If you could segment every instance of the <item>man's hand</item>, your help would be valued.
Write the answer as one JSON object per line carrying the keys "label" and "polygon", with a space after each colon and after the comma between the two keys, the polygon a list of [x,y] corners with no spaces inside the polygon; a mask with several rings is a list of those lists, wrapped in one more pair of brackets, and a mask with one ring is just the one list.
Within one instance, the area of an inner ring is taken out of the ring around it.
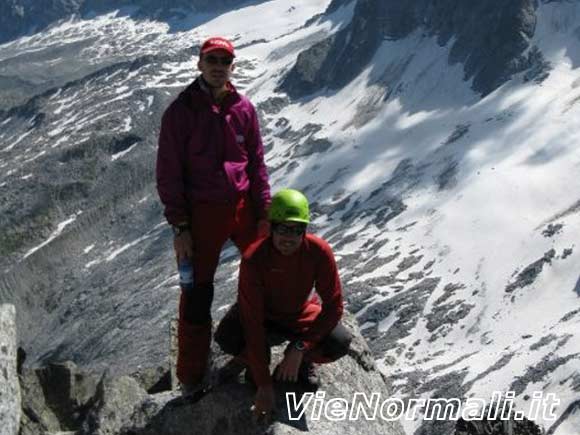
{"label": "man's hand", "polygon": [[184,231],[179,235],[174,237],[174,247],[177,263],[179,264],[181,260],[185,257],[191,260],[193,256],[193,243],[192,236],[190,231]]}
{"label": "man's hand", "polygon": [[299,369],[301,365],[303,358],[303,351],[298,350],[292,347],[286,354],[282,362],[278,365],[275,376],[277,380],[282,381],[293,382],[297,382]]}
{"label": "man's hand", "polygon": [[257,232],[258,238],[265,238],[269,236],[270,234],[270,223],[267,219],[262,219],[258,221],[257,228]]}
{"label": "man's hand", "polygon": [[253,416],[256,421],[264,421],[268,422],[270,420],[273,409],[274,408],[275,400],[274,390],[272,385],[258,387],[254,402],[252,409]]}

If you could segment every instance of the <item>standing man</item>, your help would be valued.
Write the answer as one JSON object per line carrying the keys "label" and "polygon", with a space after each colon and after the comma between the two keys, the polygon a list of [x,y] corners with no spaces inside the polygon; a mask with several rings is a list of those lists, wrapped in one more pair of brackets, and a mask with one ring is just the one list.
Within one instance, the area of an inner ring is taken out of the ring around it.
{"label": "standing man", "polygon": [[[275,376],[278,380],[293,382],[299,381],[309,388],[317,388],[317,377],[312,363],[326,363],[336,361],[348,352],[352,336],[348,330],[339,322],[343,312],[343,302],[341,285],[334,257],[330,247],[324,240],[306,232],[309,221],[309,206],[306,197],[297,190],[285,189],[273,196],[269,213],[272,229],[272,236],[255,243],[244,253],[240,268],[238,300],[225,315],[216,332],[216,341],[225,352],[237,356],[248,365],[257,390],[254,406],[255,417],[268,416],[274,405],[273,380],[269,370],[270,355],[267,337],[271,331],[290,340],[283,360],[276,369]],[[321,301],[310,297],[314,287]]]}
{"label": "standing man", "polygon": [[174,231],[174,249],[178,264],[189,261],[193,268],[193,289],[182,288],[179,307],[177,375],[185,395],[193,393],[201,383],[205,373],[211,338],[211,307],[214,291],[214,278],[222,246],[230,238],[242,253],[254,241],[269,234],[267,212],[270,202],[270,191],[257,115],[254,107],[248,99],[238,93],[230,81],[234,66],[235,51],[231,42],[221,37],[213,37],[203,43],[197,65],[202,74],[175,99],[163,114],[158,150],[156,173],[158,193],[164,206],[164,215]]}

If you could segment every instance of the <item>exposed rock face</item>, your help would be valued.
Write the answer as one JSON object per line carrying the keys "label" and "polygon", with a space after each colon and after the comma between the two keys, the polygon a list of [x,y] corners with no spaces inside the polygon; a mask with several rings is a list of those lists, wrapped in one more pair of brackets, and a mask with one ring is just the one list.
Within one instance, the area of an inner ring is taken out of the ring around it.
{"label": "exposed rock face", "polygon": [[541,435],[543,432],[536,424],[529,420],[524,418],[523,420],[500,420],[486,419],[482,421],[467,421],[460,419],[457,423],[454,435],[478,435],[482,434],[505,435]]}
{"label": "exposed rock face", "polygon": [[517,275],[515,281],[511,283],[506,287],[505,292],[508,293],[512,293],[517,289],[526,287],[532,284],[541,272],[545,264],[551,264],[556,254],[555,250],[552,249],[546,252],[542,258],[529,265]]}
{"label": "exposed rock face", "polygon": [[79,429],[92,400],[96,393],[98,378],[80,371],[73,362],[54,363],[40,369],[24,369],[21,377],[23,417],[21,431],[21,435],[29,435],[63,431],[74,431]]}
{"label": "exposed rock face", "polygon": [[300,54],[295,65],[281,84],[280,88],[294,98],[310,94],[326,86],[333,89],[343,86],[355,77],[370,61],[383,38],[381,32],[382,2],[373,0],[359,0],[355,8],[355,14],[351,24],[337,33],[307,49]]}
{"label": "exposed rock face", "polygon": [[118,433],[118,428],[122,426],[132,414],[136,405],[143,401],[147,394],[134,378],[123,376],[117,379],[111,378],[103,379],[99,384],[92,408],[89,412],[82,428],[82,432],[97,435],[113,435]]}
{"label": "exposed rock face", "polygon": [[[367,434],[404,435],[403,429],[398,422],[387,421],[379,416],[373,420],[344,418],[333,422],[332,405],[325,406],[332,399],[344,399],[350,406],[356,393],[365,393],[369,398],[374,392],[380,395],[379,405],[391,397],[383,376],[376,370],[371,353],[360,333],[352,316],[347,316],[343,322],[355,333],[349,354],[332,364],[318,366],[321,384],[316,396],[312,396],[297,384],[276,384],[277,400],[277,412],[270,424],[254,423],[250,410],[256,389],[244,380],[241,372],[227,373],[225,367],[232,358],[214,347],[211,367],[208,377],[208,389],[191,400],[184,400],[177,390],[148,394],[133,377],[123,376],[116,378],[105,376],[99,381],[94,376],[81,373],[72,362],[52,365],[44,369],[25,371],[22,382],[26,393],[23,401],[26,417],[21,430],[21,435],[38,434],[49,432],[72,431],[80,435],[148,434],[245,434],[298,434],[307,431],[315,435],[330,434]],[[285,343],[274,348],[271,369],[282,359]],[[318,418],[315,402],[317,398],[322,412]],[[302,398],[302,404],[294,409],[293,403],[299,403]]]}
{"label": "exposed rock face", "polygon": [[58,20],[78,11],[78,0],[51,0],[40,2],[36,2],[33,0],[8,0],[0,3],[0,42],[4,42],[29,31],[38,30],[44,28],[54,21]]}
{"label": "exposed rock face", "polygon": [[[400,423],[386,421],[379,417],[375,420],[364,419],[332,421],[326,409],[322,409],[320,418],[313,417],[314,398],[296,413],[288,405],[286,393],[294,394],[298,403],[303,397],[306,404],[308,398],[307,392],[293,384],[275,384],[277,412],[270,425],[256,424],[252,419],[250,408],[256,391],[253,387],[241,380],[238,376],[225,381],[214,381],[215,385],[195,403],[184,402],[173,392],[150,396],[144,401],[131,418],[131,424],[123,429],[122,434],[154,435],[162,433],[166,435],[229,434],[299,434],[305,431],[315,435],[330,434],[367,434],[404,435]],[[335,363],[317,366],[321,381],[321,386],[317,393],[323,400],[324,405],[334,398],[342,398],[352,403],[353,395],[358,392],[367,394],[378,393],[382,402],[390,398],[389,391],[383,377],[376,369],[370,352],[362,336],[356,332],[349,354]],[[213,378],[218,379],[223,368],[230,358],[214,348]],[[271,369],[282,359],[285,344],[274,348]],[[357,331],[354,321],[351,317],[343,320],[350,330]]]}
{"label": "exposed rock face", "polygon": [[13,305],[0,305],[0,435],[17,435],[19,427],[21,415],[20,402],[20,391],[17,372],[17,358],[15,308]]}
{"label": "exposed rock face", "polygon": [[[323,87],[334,89],[342,87],[365,69],[383,40],[395,40],[403,38],[416,31],[423,31],[425,36],[434,36],[441,46],[452,43],[449,58],[450,65],[459,62],[464,64],[465,80],[473,79],[473,89],[485,95],[491,92],[519,72],[528,71],[524,80],[541,80],[545,77],[549,68],[540,51],[534,47],[526,53],[535,30],[537,0],[519,0],[507,2],[502,0],[491,0],[474,4],[460,0],[446,0],[435,3],[427,0],[418,0],[403,2],[395,0],[358,0],[352,22],[341,31],[301,53],[295,65],[279,88],[295,98],[307,95]],[[330,13],[342,3],[331,4]]]}
{"label": "exposed rock face", "polygon": [[[88,433],[98,435],[115,434],[122,425],[127,422],[137,404],[141,403],[147,395],[146,388],[163,392],[161,379],[169,374],[168,370],[142,368],[131,377],[127,376],[113,377],[107,374],[100,376],[83,371],[70,361],[58,363],[53,363],[39,369],[23,369],[20,380],[22,391],[22,406],[23,416],[21,424],[20,435],[35,435],[50,432],[65,432]],[[168,390],[170,384],[165,384]]]}

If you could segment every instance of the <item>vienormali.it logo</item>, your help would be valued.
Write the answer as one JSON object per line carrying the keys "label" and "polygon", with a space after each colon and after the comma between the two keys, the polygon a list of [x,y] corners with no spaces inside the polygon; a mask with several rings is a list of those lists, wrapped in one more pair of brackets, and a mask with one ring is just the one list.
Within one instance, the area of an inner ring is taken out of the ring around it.
{"label": "vienormali.it logo", "polygon": [[319,420],[323,418],[332,421],[360,420],[358,419],[375,420],[380,418],[386,421],[393,421],[403,419],[413,421],[417,419],[419,412],[424,420],[456,421],[461,418],[467,421],[488,419],[495,420],[512,420],[520,421],[524,419],[537,420],[541,415],[544,420],[556,420],[555,409],[560,405],[560,401],[553,392],[544,396],[542,391],[534,392],[527,413],[520,411],[514,411],[515,392],[493,392],[489,405],[484,399],[470,398],[463,400],[456,398],[440,399],[408,399],[404,401],[398,398],[389,398],[381,400],[381,393],[373,393],[369,395],[357,391],[350,399],[340,398],[326,398],[326,392],[319,391],[315,393],[309,392],[299,396],[294,392],[287,392],[286,401],[289,420],[297,421],[302,419],[306,414],[312,420]]}

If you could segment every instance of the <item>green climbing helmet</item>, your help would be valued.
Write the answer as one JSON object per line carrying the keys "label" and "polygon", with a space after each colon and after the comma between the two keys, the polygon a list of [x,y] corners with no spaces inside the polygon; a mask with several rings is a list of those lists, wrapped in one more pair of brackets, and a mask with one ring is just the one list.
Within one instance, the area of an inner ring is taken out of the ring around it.
{"label": "green climbing helmet", "polygon": [[268,219],[273,222],[278,223],[287,221],[308,224],[310,221],[309,206],[307,198],[302,193],[297,190],[291,189],[284,189],[279,191],[273,196],[270,208],[268,214]]}

